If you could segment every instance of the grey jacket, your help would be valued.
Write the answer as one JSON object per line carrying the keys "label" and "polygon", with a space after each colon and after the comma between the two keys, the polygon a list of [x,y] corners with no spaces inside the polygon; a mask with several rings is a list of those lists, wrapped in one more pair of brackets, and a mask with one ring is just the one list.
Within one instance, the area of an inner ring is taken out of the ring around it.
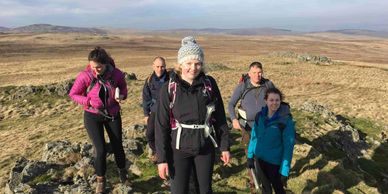
{"label": "grey jacket", "polygon": [[[242,83],[238,84],[234,91],[228,104],[228,111],[231,119],[238,119],[235,110],[237,104],[241,99],[241,108],[246,111],[247,117],[247,121],[248,125],[252,128],[256,114],[266,105],[264,99],[267,88],[275,88],[274,84],[269,80],[263,78],[260,83],[260,86],[256,87],[252,85],[249,79]],[[242,96],[245,90],[249,91],[245,95]]]}

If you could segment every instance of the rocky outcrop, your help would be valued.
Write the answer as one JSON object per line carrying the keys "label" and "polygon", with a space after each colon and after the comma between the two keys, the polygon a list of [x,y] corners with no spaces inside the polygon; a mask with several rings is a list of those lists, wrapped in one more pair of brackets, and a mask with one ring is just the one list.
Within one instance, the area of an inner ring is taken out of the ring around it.
{"label": "rocky outcrop", "polygon": [[[0,106],[0,120],[3,120],[13,118],[21,118],[32,117],[47,116],[55,114],[60,114],[69,110],[76,107],[67,94],[68,94],[74,82],[74,79],[70,79],[59,83],[37,86],[18,86],[0,87],[0,104],[3,106]],[[137,79],[134,73],[126,74],[125,72],[127,81]]]}
{"label": "rocky outcrop", "polygon": [[136,80],[137,80],[137,77],[135,73],[126,73],[125,71],[124,75],[125,73],[125,77],[127,81]]}
{"label": "rocky outcrop", "polygon": [[305,111],[311,113],[320,117],[321,121],[315,125],[309,126],[307,131],[302,131],[300,135],[305,136],[314,137],[312,143],[317,150],[329,152],[334,149],[340,150],[351,160],[355,160],[362,157],[370,158],[366,150],[370,147],[363,136],[360,131],[359,131],[350,124],[348,120],[340,115],[336,115],[328,109],[321,105],[317,104],[313,102],[305,102],[298,110]]}
{"label": "rocky outcrop", "polygon": [[[93,160],[94,151],[92,145],[88,143],[72,143],[65,140],[50,142],[43,146],[42,161],[34,161],[23,158],[18,159],[15,163],[10,173],[9,179],[5,189],[6,194],[27,193],[33,194],[48,193],[87,194],[94,193],[95,182],[96,176],[94,175]],[[144,139],[145,127],[140,125],[126,127],[123,140],[123,146],[126,154],[127,168],[130,174],[141,175],[141,171],[138,166],[131,163],[144,152],[145,142],[140,140]],[[108,191],[111,193],[123,194],[124,193],[131,193],[132,189],[129,185],[115,182],[108,180]],[[113,155],[109,149],[110,145],[107,143],[108,154],[107,161],[114,164],[114,159]],[[118,169],[107,169],[116,172]]]}
{"label": "rocky outcrop", "polygon": [[302,54],[295,53],[295,52],[288,51],[286,52],[280,52],[272,53],[271,55],[273,56],[287,58],[295,58],[302,62],[307,62],[315,64],[332,64],[333,62],[329,57],[325,56],[309,54],[308,53]]}
{"label": "rocky outcrop", "polygon": [[74,79],[70,79],[72,80],[67,80],[63,82],[53,84],[38,86],[21,86],[9,88],[3,88],[1,92],[1,95],[4,100],[12,100],[21,99],[29,95],[36,95],[38,94],[47,95],[66,96],[71,88],[74,82]]}

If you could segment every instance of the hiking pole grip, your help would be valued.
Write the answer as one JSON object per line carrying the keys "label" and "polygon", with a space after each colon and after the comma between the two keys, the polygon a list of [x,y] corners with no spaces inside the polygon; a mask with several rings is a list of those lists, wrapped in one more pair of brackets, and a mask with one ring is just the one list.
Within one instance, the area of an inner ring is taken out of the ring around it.
{"label": "hiking pole grip", "polygon": [[250,170],[254,183],[256,191],[257,190],[259,190],[259,185],[257,180],[256,175],[253,169],[254,168],[250,168]]}

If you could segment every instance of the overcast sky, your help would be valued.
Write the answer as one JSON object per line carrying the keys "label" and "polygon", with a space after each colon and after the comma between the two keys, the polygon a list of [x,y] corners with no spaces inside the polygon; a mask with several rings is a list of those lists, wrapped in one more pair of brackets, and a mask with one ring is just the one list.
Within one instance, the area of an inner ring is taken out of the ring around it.
{"label": "overcast sky", "polygon": [[388,0],[250,0],[246,1],[242,0],[195,0],[105,0],[0,0],[0,26],[9,27],[16,27],[38,23],[82,27],[104,27],[150,29],[199,28],[228,28],[267,27],[287,29],[302,31],[308,31],[353,28],[379,30],[388,30]]}

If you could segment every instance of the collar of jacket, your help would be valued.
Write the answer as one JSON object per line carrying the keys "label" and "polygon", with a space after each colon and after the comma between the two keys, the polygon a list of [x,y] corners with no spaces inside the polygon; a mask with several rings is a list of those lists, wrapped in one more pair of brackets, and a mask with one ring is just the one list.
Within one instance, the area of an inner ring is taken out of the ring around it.
{"label": "collar of jacket", "polygon": [[161,76],[162,77],[158,77],[155,72],[156,71],[153,72],[151,76],[153,80],[154,79],[156,81],[161,82],[159,81],[164,81],[162,82],[166,81],[167,73],[166,69]]}
{"label": "collar of jacket", "polygon": [[246,81],[247,81],[247,83],[248,88],[254,87],[258,87],[257,88],[264,85],[266,81],[266,79],[262,77],[259,83],[259,86],[254,86],[251,82],[249,77]]}
{"label": "collar of jacket", "polygon": [[266,123],[269,123],[279,118],[280,116],[279,112],[280,108],[279,106],[279,108],[273,115],[271,118],[268,118],[268,110],[269,112],[268,106],[264,106],[261,112],[262,119],[263,118],[265,118]]}

